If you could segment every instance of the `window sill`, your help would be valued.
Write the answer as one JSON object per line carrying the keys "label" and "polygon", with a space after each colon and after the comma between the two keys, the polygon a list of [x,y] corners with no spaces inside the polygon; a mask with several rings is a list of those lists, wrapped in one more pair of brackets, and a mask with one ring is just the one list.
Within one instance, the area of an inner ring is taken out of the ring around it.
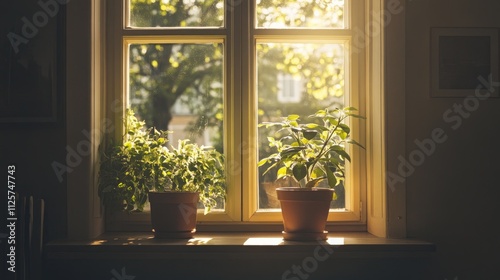
{"label": "window sill", "polygon": [[83,241],[74,241],[64,240],[51,242],[44,247],[46,279],[68,279],[77,280],[100,279],[146,279],[150,280],[179,279],[216,279],[220,280],[249,279],[306,279],[309,275],[313,279],[430,279],[428,273],[435,248],[434,244],[416,240],[379,238],[365,232],[330,233],[327,241],[317,242],[297,242],[283,241],[280,231],[273,232],[198,232],[192,240],[156,240],[149,232],[117,233],[106,233],[93,240]]}
{"label": "window sill", "polygon": [[168,259],[170,255],[178,260],[180,253],[186,253],[184,257],[189,258],[198,256],[210,258],[210,253],[222,254],[226,253],[231,254],[240,253],[249,257],[253,254],[284,254],[290,256],[305,254],[310,254],[318,245],[334,253],[356,253],[372,255],[388,254],[409,254],[413,256],[420,254],[431,253],[435,251],[435,245],[431,243],[412,239],[398,239],[380,238],[365,232],[335,233],[330,233],[326,241],[299,242],[283,240],[280,232],[202,232],[196,233],[193,239],[168,240],[162,239],[155,239],[151,233],[143,232],[132,232],[120,233],[113,232],[104,234],[93,240],[81,241],[60,240],[48,243],[45,247],[46,258],[91,258],[96,257],[101,258],[108,256],[114,259],[137,257],[137,254],[147,254],[150,258]]}

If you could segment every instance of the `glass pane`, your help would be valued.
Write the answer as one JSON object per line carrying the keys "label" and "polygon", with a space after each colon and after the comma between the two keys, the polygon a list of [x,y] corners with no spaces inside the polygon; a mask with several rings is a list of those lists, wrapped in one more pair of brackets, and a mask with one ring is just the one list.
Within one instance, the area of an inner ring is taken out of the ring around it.
{"label": "glass pane", "polygon": [[[308,44],[284,43],[257,43],[257,60],[258,122],[278,121],[281,117],[296,113],[303,120],[320,109],[340,107],[344,107],[346,62],[344,61],[345,53],[344,44],[330,43]],[[279,204],[276,200],[276,187],[289,186],[298,186],[296,182],[291,179],[276,181],[276,170],[272,170],[264,175],[263,174],[267,167],[263,166],[259,168],[259,209],[279,208]],[[276,137],[272,128],[260,127],[258,136],[259,158],[267,157],[274,152],[268,145],[267,136]],[[344,186],[340,185],[335,188],[337,199],[332,202],[332,208],[345,208]]]}
{"label": "glass pane", "polygon": [[[128,104],[136,113],[139,119],[144,120],[148,127],[153,126],[158,129],[174,131],[170,135],[169,144],[176,146],[179,139],[187,139],[200,145],[212,146],[223,153],[223,43],[208,43],[206,44],[131,44],[129,54],[129,93]],[[222,203],[217,209],[223,209]]]}
{"label": "glass pane", "polygon": [[201,0],[129,0],[129,26],[134,27],[222,27],[224,24],[224,2],[221,0],[213,0],[209,1]]}
{"label": "glass pane", "polygon": [[340,29],[345,28],[345,1],[343,0],[257,0],[256,5],[256,23],[258,28],[325,28]]}

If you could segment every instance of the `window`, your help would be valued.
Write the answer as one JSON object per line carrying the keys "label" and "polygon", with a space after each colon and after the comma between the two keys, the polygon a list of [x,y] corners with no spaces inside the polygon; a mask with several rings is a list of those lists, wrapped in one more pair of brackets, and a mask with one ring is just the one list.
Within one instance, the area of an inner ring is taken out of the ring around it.
{"label": "window", "polygon": [[[149,125],[174,131],[170,142],[175,145],[178,138],[188,138],[201,144],[212,145],[226,154],[229,186],[227,202],[206,216],[200,214],[199,220],[205,222],[281,222],[279,206],[273,199],[275,186],[294,182],[275,182],[271,174],[262,175],[263,170],[257,168],[258,159],[269,153],[266,136],[269,132],[258,129],[258,123],[297,113],[303,118],[321,108],[340,106],[353,106],[360,109],[360,114],[366,114],[365,71],[365,52],[352,48],[356,30],[363,30],[365,23],[365,2],[360,0],[311,1],[307,0],[204,1],[198,0],[112,0],[108,14],[108,67],[113,95],[108,97],[108,104],[117,100],[122,107],[131,107]],[[366,158],[363,151],[352,147],[353,164],[349,166],[346,182],[336,189],[337,198],[332,204],[329,221],[366,223],[366,216],[361,209],[366,190]],[[365,135],[366,126],[363,121],[352,120],[353,137],[362,143],[366,142]]]}

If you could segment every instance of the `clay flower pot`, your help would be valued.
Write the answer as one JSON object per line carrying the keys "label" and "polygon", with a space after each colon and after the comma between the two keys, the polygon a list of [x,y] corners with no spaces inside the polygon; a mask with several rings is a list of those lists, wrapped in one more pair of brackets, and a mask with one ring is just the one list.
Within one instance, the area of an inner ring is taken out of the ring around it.
{"label": "clay flower pot", "polygon": [[199,199],[199,194],[195,192],[149,192],[149,199],[151,207],[151,220],[155,238],[192,238],[196,230],[196,222],[197,206]]}
{"label": "clay flower pot", "polygon": [[325,229],[327,219],[333,195],[333,190],[324,188],[315,188],[311,189],[303,188],[277,188],[277,195],[281,205],[284,227],[283,236],[285,240],[303,241],[322,240],[327,240],[327,232]]}

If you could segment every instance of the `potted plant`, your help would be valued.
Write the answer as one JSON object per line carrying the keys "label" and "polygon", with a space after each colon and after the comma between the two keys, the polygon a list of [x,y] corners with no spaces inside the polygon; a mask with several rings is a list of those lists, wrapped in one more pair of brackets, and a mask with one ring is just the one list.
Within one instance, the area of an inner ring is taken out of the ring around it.
{"label": "potted plant", "polygon": [[153,229],[157,238],[191,238],[195,231],[198,200],[205,208],[205,214],[209,212],[214,205],[217,199],[221,200],[225,198],[226,189],[224,173],[223,156],[214,149],[190,143],[186,140],[182,140],[177,148],[167,146],[169,131],[157,130],[153,128],[145,128],[145,123],[136,118],[133,111],[128,109],[125,121],[125,133],[120,143],[110,143],[101,154],[101,162],[99,176],[99,193],[108,211],[142,212],[149,197],[151,207],[151,217]]}
{"label": "potted plant", "polygon": [[137,120],[133,111],[129,109],[126,114],[125,120],[125,132],[122,138],[119,142],[112,141],[106,145],[100,156],[99,183],[99,193],[108,211],[113,211],[142,212],[147,201],[149,191],[159,188],[167,183],[167,179],[165,173],[167,168],[166,161],[169,156],[166,146],[169,131],[161,131],[151,128],[145,129],[144,122]]}
{"label": "potted plant", "polygon": [[[291,178],[298,183],[300,187],[285,187],[276,189],[282,212],[284,227],[283,235],[285,240],[314,240],[327,238],[327,232],[325,226],[331,202],[334,196],[333,188],[345,179],[345,162],[351,160],[350,156],[346,149],[346,144],[354,144],[364,148],[350,137],[351,129],[345,122],[348,117],[365,118],[354,113],[356,109],[352,107],[330,110],[325,108],[308,117],[313,121],[306,123],[301,123],[298,115],[293,114],[283,118],[277,122],[264,122],[258,125],[268,128],[278,126],[277,137],[268,137],[268,143],[276,152],[260,160],[258,166],[268,166],[264,174],[275,168],[277,180],[284,178]],[[326,182],[326,187],[320,187],[319,183]]]}
{"label": "potted plant", "polygon": [[[151,204],[151,219],[156,238],[191,238],[195,232],[197,208],[199,201],[204,207],[204,213],[206,214],[219,203],[223,203],[226,196],[226,186],[223,155],[213,148],[198,145],[187,140],[179,140],[178,145],[169,147],[168,167],[164,175],[168,178],[169,184],[149,193],[149,200]],[[172,228],[179,228],[173,232]]]}

